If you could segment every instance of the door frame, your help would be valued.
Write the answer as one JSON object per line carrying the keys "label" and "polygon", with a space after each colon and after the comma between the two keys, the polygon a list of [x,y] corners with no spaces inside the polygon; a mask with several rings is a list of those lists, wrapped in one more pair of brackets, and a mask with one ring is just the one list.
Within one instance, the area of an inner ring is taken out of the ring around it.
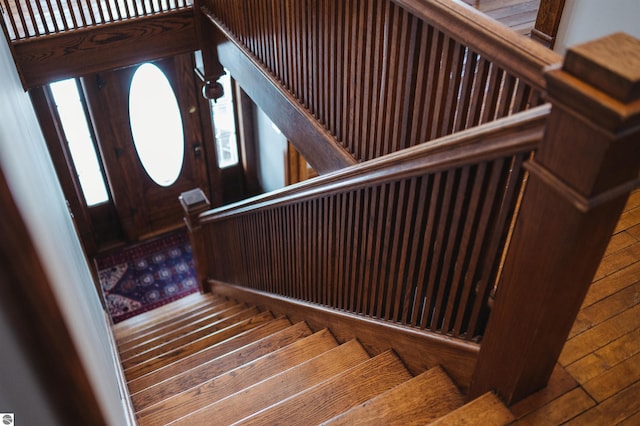
{"label": "door frame", "polygon": [[[99,137],[108,137],[99,133],[100,126],[94,122],[101,117],[90,114],[88,110],[89,100],[85,98],[90,95],[82,81],[86,76],[75,79],[78,83],[93,141],[103,173],[110,199],[104,203],[89,207],[85,201],[52,95],[48,86],[30,89],[29,93],[51,157],[76,226],[76,230],[88,256],[93,256],[97,253],[130,243],[119,221],[108,171],[103,160],[105,154],[100,148]],[[208,196],[215,196],[216,191],[221,191],[221,181],[216,159],[212,125],[208,102],[199,94],[200,86],[190,67],[188,75],[185,71],[177,78],[168,77],[175,91],[174,84],[181,84],[181,90],[190,91],[196,105],[199,124],[197,131],[203,151],[204,180],[203,189],[209,189]],[[190,154],[191,146],[185,133],[185,156]],[[181,220],[175,227],[184,226]],[[150,238],[154,235],[147,235],[143,238]]]}

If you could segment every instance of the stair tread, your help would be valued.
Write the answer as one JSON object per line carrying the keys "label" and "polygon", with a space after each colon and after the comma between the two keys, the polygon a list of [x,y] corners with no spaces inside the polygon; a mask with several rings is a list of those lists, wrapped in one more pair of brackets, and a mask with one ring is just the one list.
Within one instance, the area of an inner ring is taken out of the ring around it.
{"label": "stair tread", "polygon": [[196,340],[191,342],[187,345],[180,347],[147,360],[141,363],[124,370],[125,376],[128,382],[174,362],[238,335],[246,331],[257,327],[273,319],[271,312],[264,312],[251,318],[241,321]]}
{"label": "stair tread", "polygon": [[129,352],[132,356],[124,357],[121,353],[121,363],[125,369],[147,361],[153,358],[172,351],[172,350],[187,346],[191,342],[196,341],[234,324],[253,317],[259,314],[258,308],[254,307],[247,308],[242,306],[232,310],[230,315],[197,330],[187,333],[172,340],[150,348],[138,353],[133,350]]}
{"label": "stair tread", "polygon": [[316,424],[329,419],[390,389],[411,378],[410,374],[396,355],[392,351],[388,351],[366,361],[357,366],[337,375],[332,378],[238,422],[233,424],[270,424],[279,423],[292,425],[297,424],[303,425]]}
{"label": "stair tread", "polygon": [[139,412],[138,417],[140,426],[159,424],[165,424],[188,414],[235,393],[315,357],[338,346],[332,334],[325,329],[298,340],[273,352],[269,353],[194,387]]}
{"label": "stair tread", "polygon": [[[185,325],[181,327],[177,327],[165,334],[151,338],[135,346],[125,349],[119,351],[121,360],[123,361],[156,348],[161,351],[167,351],[171,344],[181,346],[176,342],[188,340],[192,337],[205,335],[210,331],[222,328],[232,323],[245,318],[253,312],[258,313],[256,308],[248,308],[243,304],[236,304],[209,316]],[[168,348],[163,350],[162,347]]]}
{"label": "stair tread", "polygon": [[208,406],[178,420],[173,424],[182,425],[206,424],[208,419],[215,419],[218,424],[229,424],[259,411],[331,378],[368,360],[369,356],[362,346],[356,340],[352,340],[278,374]]}
{"label": "stair tread", "polygon": [[462,406],[464,402],[464,397],[445,372],[440,367],[435,367],[356,407],[332,419],[324,424],[335,426],[340,425],[369,425],[373,424],[398,425],[423,425],[435,420]]}
{"label": "stair tread", "polygon": [[[164,327],[172,324],[177,319],[187,318],[202,310],[212,310],[222,303],[228,302],[226,299],[216,298],[206,301],[199,302],[189,305],[185,305],[181,308],[174,311],[169,312],[157,319],[146,320],[130,325],[125,328],[120,328],[118,333],[114,335],[118,346],[141,335],[149,332],[156,328]],[[123,323],[118,323],[117,326]]]}
{"label": "stair tread", "polygon": [[117,340],[128,334],[132,330],[145,327],[149,324],[157,323],[168,317],[180,312],[187,312],[198,306],[220,300],[220,296],[209,294],[204,295],[199,293],[195,293],[162,306],[134,316],[125,320],[112,325],[112,330]]}
{"label": "stair tread", "polygon": [[[312,332],[307,328],[300,328],[297,333],[295,328],[290,330],[291,322],[285,317],[279,317],[261,325],[241,332],[223,341],[217,342],[194,353],[183,357],[156,369],[144,375],[129,381],[128,385],[131,394],[136,394],[152,386],[157,386],[170,379],[176,380],[182,374],[195,369],[204,368],[204,365],[217,359],[228,355],[249,345],[249,353],[244,355],[249,356],[255,351],[260,349],[260,343],[267,347],[291,341],[302,335],[308,335]],[[262,340],[271,336],[273,338],[266,342]]]}
{"label": "stair tread", "polygon": [[[138,411],[184,391],[199,385],[212,378],[223,374],[257,358],[295,342],[302,337],[310,335],[311,331],[304,322],[291,326],[287,318],[280,318],[214,346],[129,383],[132,402]],[[275,324],[286,322],[286,326],[279,325],[276,329]]]}
{"label": "stair tread", "polygon": [[515,418],[510,411],[495,394],[489,392],[483,395],[442,417],[430,425],[467,425],[490,426],[496,426],[505,425],[511,423]]}
{"label": "stair tread", "polygon": [[174,329],[209,316],[211,316],[220,311],[237,304],[235,301],[221,300],[220,302],[212,304],[208,304],[195,309],[192,311],[176,315],[171,319],[159,324],[155,323],[154,324],[129,335],[118,342],[118,350],[121,352],[153,338],[167,333]]}

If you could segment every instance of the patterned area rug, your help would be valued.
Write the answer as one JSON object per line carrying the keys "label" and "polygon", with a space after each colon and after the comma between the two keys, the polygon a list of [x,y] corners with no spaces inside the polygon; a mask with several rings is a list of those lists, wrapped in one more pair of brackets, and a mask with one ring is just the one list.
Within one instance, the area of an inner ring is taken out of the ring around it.
{"label": "patterned area rug", "polygon": [[191,249],[186,232],[183,231],[129,248],[116,253],[100,257],[95,260],[104,297],[113,323],[119,322],[131,317],[174,301],[197,291],[197,283]]}

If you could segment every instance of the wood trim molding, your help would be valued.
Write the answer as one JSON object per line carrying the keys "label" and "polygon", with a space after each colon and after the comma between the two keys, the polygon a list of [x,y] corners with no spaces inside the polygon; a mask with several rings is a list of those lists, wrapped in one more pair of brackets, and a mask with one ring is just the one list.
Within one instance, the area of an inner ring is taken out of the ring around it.
{"label": "wood trim molding", "polygon": [[194,51],[199,48],[197,41],[192,10],[188,9],[160,14],[50,35],[13,42],[14,56],[25,89],[36,87],[58,80],[126,66],[146,61]]}
{"label": "wood trim molding", "polygon": [[328,328],[340,343],[357,338],[371,355],[376,355],[392,348],[401,358],[412,373],[417,374],[440,364],[453,379],[457,385],[463,389],[468,387],[475,365],[479,345],[436,334],[397,325],[312,304],[209,279],[209,284],[213,293],[231,298],[235,298],[270,310],[274,313],[287,315],[292,322],[306,321],[314,331]]}
{"label": "wood trim molding", "polygon": [[465,164],[512,153],[535,149],[543,135],[545,122],[550,110],[548,104],[471,129],[438,139],[426,144],[419,145],[342,170],[243,201],[203,213],[200,218],[201,224],[223,218],[227,215],[236,214],[242,209],[248,211],[272,203],[282,203],[290,201],[293,196],[300,199],[313,197],[320,193],[324,195],[341,190],[357,182],[392,181],[401,176],[418,175],[427,170],[451,167],[457,164]]}
{"label": "wood trim molding", "polygon": [[293,97],[253,56],[244,46],[240,43],[203,7],[202,12],[208,19],[228,40],[220,42],[217,47],[219,61],[230,71],[232,76],[257,105],[261,108],[296,147],[305,158],[310,162],[312,167],[321,174],[331,172],[358,163],[351,154],[318,122],[316,118]]}
{"label": "wood trim molding", "polygon": [[462,2],[455,2],[448,0],[391,0],[396,4],[400,5],[411,13],[432,24],[455,39],[462,40],[472,48],[514,74],[523,78],[537,88],[544,89],[545,82],[541,72],[543,68],[549,65],[561,62],[561,56],[528,38],[524,37],[516,37],[512,30],[490,18],[485,14]]}
{"label": "wood trim molding", "polygon": [[532,38],[548,48],[553,48],[555,43],[556,38],[560,22],[564,8],[565,0],[541,0],[539,6],[534,29],[533,29],[531,34]]}

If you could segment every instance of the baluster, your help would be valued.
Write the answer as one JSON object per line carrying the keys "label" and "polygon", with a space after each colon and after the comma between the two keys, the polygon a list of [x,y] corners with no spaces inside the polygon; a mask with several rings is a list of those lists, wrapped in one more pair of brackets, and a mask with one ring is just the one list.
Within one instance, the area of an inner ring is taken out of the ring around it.
{"label": "baluster", "polygon": [[640,40],[620,33],[570,49],[561,68],[557,67],[546,73],[549,96],[553,105],[544,138],[536,156],[525,165],[530,174],[519,217],[527,219],[517,221],[498,286],[495,302],[483,340],[469,395],[471,399],[493,388],[510,404],[546,385],[631,190],[639,185],[640,157],[640,67]]}

